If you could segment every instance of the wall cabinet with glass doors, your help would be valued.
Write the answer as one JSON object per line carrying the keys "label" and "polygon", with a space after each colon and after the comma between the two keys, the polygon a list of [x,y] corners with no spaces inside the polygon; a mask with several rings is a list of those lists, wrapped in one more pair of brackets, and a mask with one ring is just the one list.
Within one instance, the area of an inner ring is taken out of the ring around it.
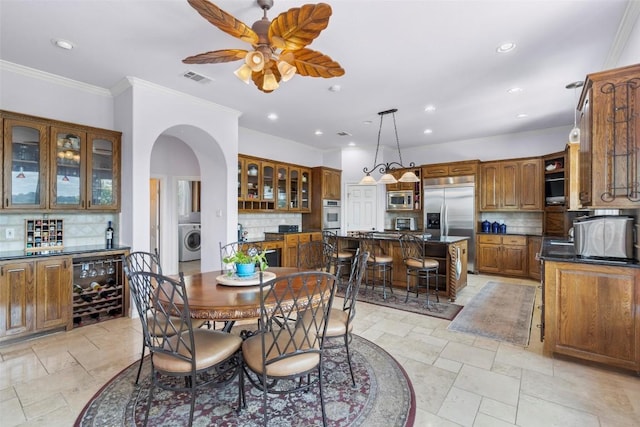
{"label": "wall cabinet with glass doors", "polygon": [[0,111],[3,124],[3,159],[4,171],[2,183],[3,193],[2,207],[6,209],[81,210],[120,211],[120,144],[121,134],[117,132],[50,120],[16,113]]}
{"label": "wall cabinet with glass doors", "polygon": [[238,155],[238,208],[239,212],[271,211],[310,212],[310,201],[311,169],[291,164],[277,163],[271,160],[264,160],[242,155]]}

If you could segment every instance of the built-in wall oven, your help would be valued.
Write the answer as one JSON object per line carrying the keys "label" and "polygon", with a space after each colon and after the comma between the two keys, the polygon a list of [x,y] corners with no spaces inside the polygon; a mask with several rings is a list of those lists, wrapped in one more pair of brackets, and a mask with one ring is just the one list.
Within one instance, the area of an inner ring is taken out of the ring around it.
{"label": "built-in wall oven", "polygon": [[322,229],[325,230],[329,229],[338,230],[341,228],[341,206],[339,200],[328,200],[323,200],[322,215]]}

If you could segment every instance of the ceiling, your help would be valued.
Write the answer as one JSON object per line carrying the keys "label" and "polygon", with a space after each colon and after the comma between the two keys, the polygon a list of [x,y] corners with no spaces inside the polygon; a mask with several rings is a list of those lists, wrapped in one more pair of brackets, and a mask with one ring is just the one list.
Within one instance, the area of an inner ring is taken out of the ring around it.
{"label": "ceiling", "polygon": [[[242,111],[240,126],[329,150],[347,146],[350,141],[363,148],[375,148],[379,124],[378,112],[395,107],[399,140],[402,148],[564,126],[568,133],[573,124],[576,93],[565,88],[568,83],[585,78],[585,74],[618,66],[616,55],[627,43],[622,29],[634,26],[638,15],[627,11],[628,0],[441,0],[408,1],[404,0],[327,0],[334,10],[328,26],[309,47],[328,55],[346,70],[345,76],[329,79],[296,76],[268,95],[238,80],[233,73],[242,63],[183,65],[182,58],[207,51],[231,48],[247,49],[249,45],[220,31],[203,18],[184,0],[0,0],[0,59],[108,89],[115,87],[125,76],[131,76]],[[212,1],[249,26],[263,15],[255,0]],[[283,11],[311,2],[277,0],[267,16],[272,19]],[[395,146],[392,123],[385,118],[381,144]],[[76,47],[69,51],[54,47],[52,39],[69,39]],[[207,83],[198,83],[183,76],[190,70],[212,79]],[[495,49],[504,42],[516,42],[516,48],[510,53],[498,54]],[[518,86],[522,91],[511,95],[507,90]],[[424,111],[429,104],[437,107],[433,113]],[[274,112],[279,118],[273,121],[266,116]],[[340,91],[329,91],[330,86],[339,85]]]}

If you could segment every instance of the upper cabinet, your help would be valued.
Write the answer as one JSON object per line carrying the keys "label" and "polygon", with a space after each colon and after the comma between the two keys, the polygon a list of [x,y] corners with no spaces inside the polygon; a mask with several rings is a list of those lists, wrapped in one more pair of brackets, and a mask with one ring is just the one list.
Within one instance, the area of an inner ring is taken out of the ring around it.
{"label": "upper cabinet", "polygon": [[481,163],[480,170],[480,211],[534,210],[539,211],[543,210],[542,200],[541,169],[542,161],[538,158],[502,161]]}
{"label": "upper cabinet", "polygon": [[84,132],[80,129],[65,127],[52,126],[50,134],[51,145],[50,188],[50,208],[55,209],[81,209],[104,210],[118,210],[119,202],[119,175],[120,159],[119,140],[117,135],[109,132]]}
{"label": "upper cabinet", "polygon": [[7,209],[48,209],[47,179],[48,163],[48,142],[47,127],[44,123],[16,118],[4,118],[3,125],[4,142],[3,147],[3,197],[2,208]]}
{"label": "upper cabinet", "polygon": [[334,169],[322,167],[318,169],[321,173],[321,193],[321,199],[336,200],[341,200],[341,171]]}
{"label": "upper cabinet", "polygon": [[280,163],[270,160],[265,160],[243,155],[238,155],[238,211],[243,212],[254,212],[258,211],[271,212],[275,211],[306,212],[310,211],[311,181],[311,169],[300,166]]}
{"label": "upper cabinet", "polygon": [[118,132],[93,128],[14,113],[0,111],[3,122],[3,165],[4,173],[2,182],[3,194],[2,208],[6,209],[37,210],[81,210],[120,211],[120,140],[122,135]]}
{"label": "upper cabinet", "polygon": [[479,161],[475,160],[473,161],[455,162],[447,163],[424,165],[422,168],[422,174],[423,178],[433,178],[453,176],[457,176],[476,175]]}
{"label": "upper cabinet", "polygon": [[578,106],[580,113],[580,189],[579,198],[583,207],[596,208],[638,208],[640,204],[640,171],[639,167],[640,145],[640,64],[587,75]]}

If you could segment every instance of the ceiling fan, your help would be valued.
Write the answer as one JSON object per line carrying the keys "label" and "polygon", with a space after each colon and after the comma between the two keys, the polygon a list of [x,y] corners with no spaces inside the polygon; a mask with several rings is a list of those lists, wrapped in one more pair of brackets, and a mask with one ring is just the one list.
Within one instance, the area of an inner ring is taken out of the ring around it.
{"label": "ceiling fan", "polygon": [[252,80],[259,90],[268,93],[276,89],[281,81],[287,81],[297,73],[304,76],[329,78],[341,76],[346,72],[339,64],[323,53],[306,48],[327,26],[333,9],[326,3],[304,5],[298,8],[292,8],[281,14],[272,21],[267,18],[267,12],[273,5],[273,0],[257,0],[258,5],[263,9],[263,17],[250,27],[207,0],[188,0],[188,2],[201,16],[224,32],[252,45],[253,50],[233,49],[216,50],[184,58],[183,63],[195,64],[219,63],[244,60],[244,64],[235,72],[236,76],[247,83]]}

